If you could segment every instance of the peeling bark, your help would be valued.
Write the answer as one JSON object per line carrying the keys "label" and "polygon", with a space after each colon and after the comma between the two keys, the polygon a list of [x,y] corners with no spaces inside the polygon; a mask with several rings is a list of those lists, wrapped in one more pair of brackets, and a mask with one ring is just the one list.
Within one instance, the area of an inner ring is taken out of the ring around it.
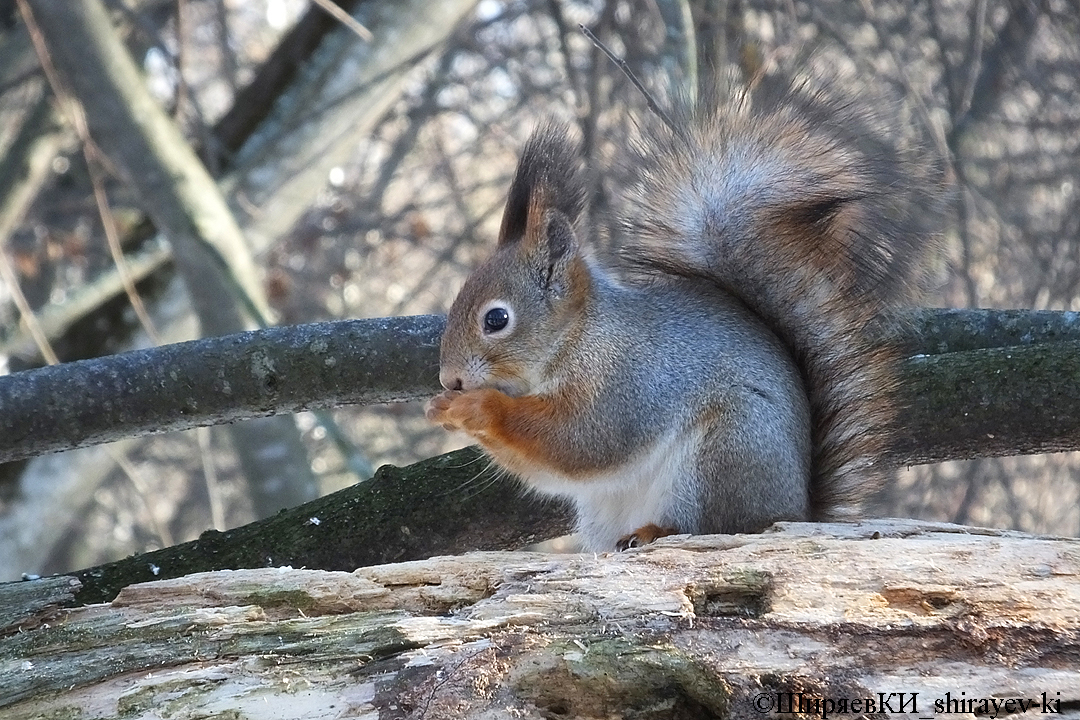
{"label": "peeling bark", "polygon": [[748,718],[774,714],[826,717],[889,715],[979,714],[1003,716],[1024,707],[1076,717],[1080,699],[1076,676],[1080,637],[1080,541],[946,525],[882,519],[857,525],[781,524],[761,535],[668,538],[642,549],[611,555],[549,555],[533,553],[478,553],[360,569],[353,573],[274,569],[211,573],[129,587],[113,603],[53,612],[47,623],[0,639],[0,706],[8,720],[48,717],[140,718],[173,717],[291,718],[493,718],[497,717]]}

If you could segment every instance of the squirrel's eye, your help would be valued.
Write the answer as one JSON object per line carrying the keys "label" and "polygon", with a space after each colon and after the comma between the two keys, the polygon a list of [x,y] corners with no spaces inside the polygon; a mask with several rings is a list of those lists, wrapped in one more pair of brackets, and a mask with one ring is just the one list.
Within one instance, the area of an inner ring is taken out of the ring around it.
{"label": "squirrel's eye", "polygon": [[489,334],[497,332],[505,328],[509,322],[510,318],[509,312],[504,308],[498,306],[487,311],[483,318],[484,331]]}

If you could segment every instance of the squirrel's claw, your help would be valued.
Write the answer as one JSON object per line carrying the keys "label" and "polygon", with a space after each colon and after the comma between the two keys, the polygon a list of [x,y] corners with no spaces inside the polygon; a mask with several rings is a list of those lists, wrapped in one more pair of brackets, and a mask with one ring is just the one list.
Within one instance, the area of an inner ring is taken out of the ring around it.
{"label": "squirrel's claw", "polygon": [[621,552],[633,548],[641,547],[651,543],[660,538],[680,533],[676,528],[664,528],[652,523],[650,523],[619,539],[616,544],[616,550]]}
{"label": "squirrel's claw", "polygon": [[452,431],[460,429],[459,425],[454,422],[449,412],[455,398],[463,394],[462,391],[452,390],[447,390],[429,400],[425,408],[425,416],[427,420],[448,430]]}
{"label": "squirrel's claw", "polygon": [[436,396],[429,401],[425,413],[428,420],[451,431],[464,431],[482,442],[493,421],[492,403],[507,397],[497,390],[483,388],[466,391],[448,390]]}

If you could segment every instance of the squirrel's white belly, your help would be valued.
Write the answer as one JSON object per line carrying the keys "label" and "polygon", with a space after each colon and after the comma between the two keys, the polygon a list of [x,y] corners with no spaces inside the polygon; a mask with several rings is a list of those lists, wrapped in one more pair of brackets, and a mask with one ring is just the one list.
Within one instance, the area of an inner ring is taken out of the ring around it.
{"label": "squirrel's white belly", "polygon": [[621,466],[587,478],[573,480],[553,472],[537,472],[522,476],[527,484],[542,493],[563,497],[573,501],[577,511],[577,531],[586,550],[600,552],[614,550],[619,539],[650,523],[665,527],[675,527],[684,532],[694,532],[696,519],[688,516],[684,509],[698,506],[686,474],[695,466],[693,454],[699,448],[700,438],[698,433],[679,427],[643,451],[627,458]]}

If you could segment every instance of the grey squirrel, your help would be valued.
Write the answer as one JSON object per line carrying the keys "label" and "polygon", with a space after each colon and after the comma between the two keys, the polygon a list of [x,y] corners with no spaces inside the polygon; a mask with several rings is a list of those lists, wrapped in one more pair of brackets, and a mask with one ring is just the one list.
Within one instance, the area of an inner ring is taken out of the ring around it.
{"label": "grey squirrel", "polygon": [[578,531],[587,550],[606,551],[638,545],[668,534],[758,532],[777,520],[853,519],[860,499],[880,482],[884,471],[879,462],[895,412],[896,352],[879,339],[924,274],[942,187],[927,163],[912,163],[875,129],[872,115],[803,85],[774,80],[683,111],[670,126],[645,129],[630,149],[636,185],[625,190],[618,263],[602,263],[578,240],[586,193],[577,148],[565,126],[543,124],[526,143],[510,188],[495,253],[470,275],[452,306],[441,346],[440,381],[447,390],[428,402],[429,420],[473,437],[494,461],[542,493],[565,497],[575,505]]}

